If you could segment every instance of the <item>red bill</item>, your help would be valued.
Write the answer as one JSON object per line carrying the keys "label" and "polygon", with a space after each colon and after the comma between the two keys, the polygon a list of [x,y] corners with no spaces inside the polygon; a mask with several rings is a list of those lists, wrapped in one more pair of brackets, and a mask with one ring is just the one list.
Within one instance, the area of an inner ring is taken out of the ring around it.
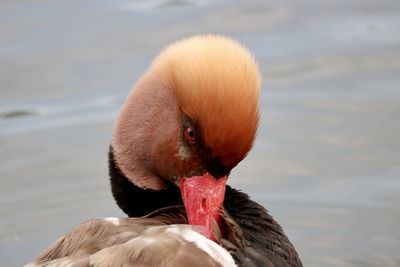
{"label": "red bill", "polygon": [[209,174],[207,172],[205,175],[186,178],[182,178],[180,184],[183,200],[186,210],[189,224],[197,226],[201,226],[200,229],[201,234],[212,240],[216,240],[213,229],[213,221],[220,227],[220,212],[221,206],[224,200],[226,183],[226,176],[218,179],[218,180]]}

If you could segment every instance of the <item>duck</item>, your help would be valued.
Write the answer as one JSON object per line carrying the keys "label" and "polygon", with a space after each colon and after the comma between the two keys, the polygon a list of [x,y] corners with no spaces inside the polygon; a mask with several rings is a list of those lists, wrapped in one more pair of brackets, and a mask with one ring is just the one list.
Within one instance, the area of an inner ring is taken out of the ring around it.
{"label": "duck", "polygon": [[245,193],[228,185],[227,180],[232,178],[230,173],[249,153],[254,143],[260,119],[259,102],[261,83],[259,67],[252,53],[240,43],[228,37],[210,34],[193,36],[175,42],[166,47],[153,61],[148,69],[138,80],[124,102],[116,121],[108,156],[110,183],[112,194],[117,204],[128,217],[124,218],[102,218],[91,220],[79,225],[57,240],[26,266],[238,266],[301,267],[302,263],[298,254],[281,227],[264,207],[254,201]]}

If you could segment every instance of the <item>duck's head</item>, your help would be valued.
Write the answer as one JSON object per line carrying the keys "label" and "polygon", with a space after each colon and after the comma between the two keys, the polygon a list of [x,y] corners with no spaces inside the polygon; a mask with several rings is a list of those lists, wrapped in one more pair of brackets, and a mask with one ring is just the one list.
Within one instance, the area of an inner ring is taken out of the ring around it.
{"label": "duck's head", "polygon": [[[255,137],[259,118],[259,102],[260,78],[257,64],[249,51],[238,43],[226,37],[208,35],[193,37],[176,42],[165,49],[154,61],[148,70],[139,80],[128,97],[117,120],[112,143],[112,147],[115,163],[124,176],[133,184],[143,189],[154,190],[163,190],[170,186],[178,185],[185,191],[184,200],[190,222],[191,213],[188,208],[191,204],[195,213],[210,204],[222,202],[226,176],[247,154],[251,148]],[[208,199],[205,194],[211,193],[217,197]],[[187,195],[196,199],[189,201]],[[191,201],[196,203],[186,203]]]}

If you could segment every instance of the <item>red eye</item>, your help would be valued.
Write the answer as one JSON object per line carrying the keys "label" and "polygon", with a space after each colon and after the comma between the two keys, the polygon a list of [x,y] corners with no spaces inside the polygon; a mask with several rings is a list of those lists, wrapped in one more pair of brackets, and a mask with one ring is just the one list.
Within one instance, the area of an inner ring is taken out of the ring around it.
{"label": "red eye", "polygon": [[194,143],[196,139],[196,136],[194,130],[191,128],[189,127],[185,129],[184,133],[185,137],[190,143]]}

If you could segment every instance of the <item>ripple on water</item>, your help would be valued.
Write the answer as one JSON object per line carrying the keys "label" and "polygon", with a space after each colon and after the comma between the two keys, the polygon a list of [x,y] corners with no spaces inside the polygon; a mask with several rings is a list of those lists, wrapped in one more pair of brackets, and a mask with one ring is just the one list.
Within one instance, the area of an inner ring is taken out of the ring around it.
{"label": "ripple on water", "polygon": [[37,111],[32,110],[16,109],[17,110],[12,110],[4,111],[0,112],[0,119],[4,120],[5,119],[11,119],[23,117],[39,115],[39,112]]}

